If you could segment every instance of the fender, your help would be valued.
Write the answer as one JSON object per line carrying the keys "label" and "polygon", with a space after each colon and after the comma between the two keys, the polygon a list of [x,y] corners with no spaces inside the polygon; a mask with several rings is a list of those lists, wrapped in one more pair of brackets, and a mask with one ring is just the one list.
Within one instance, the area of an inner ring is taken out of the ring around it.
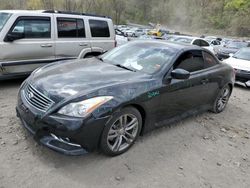
{"label": "fender", "polygon": [[90,48],[84,48],[80,53],[78,57],[78,59],[80,59],[84,58],[84,56],[88,53],[92,52],[92,49]]}
{"label": "fender", "polygon": [[81,51],[78,57],[78,59],[80,59],[84,58],[86,54],[95,52],[102,53],[105,51],[101,48],[99,47],[93,47],[91,48],[86,48]]}

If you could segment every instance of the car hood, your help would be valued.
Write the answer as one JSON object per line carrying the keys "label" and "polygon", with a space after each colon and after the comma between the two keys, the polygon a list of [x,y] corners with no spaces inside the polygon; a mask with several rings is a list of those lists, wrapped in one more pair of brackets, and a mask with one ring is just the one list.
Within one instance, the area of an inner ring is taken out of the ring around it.
{"label": "car hood", "polygon": [[250,61],[241,59],[237,59],[233,57],[231,57],[223,61],[224,62],[232,66],[233,68],[243,70],[250,71]]}
{"label": "car hood", "polygon": [[115,66],[101,61],[96,58],[91,58],[89,59],[76,60],[60,64],[60,62],[50,65],[44,67],[35,72],[32,76],[30,81],[31,85],[41,92],[45,95],[48,96],[56,102],[58,102],[69,97],[76,96],[81,96],[85,95],[89,93],[105,87],[114,86],[118,84],[127,83],[132,80],[133,82],[150,76],[139,72],[134,72],[121,68]]}
{"label": "car hood", "polygon": [[219,47],[218,50],[220,52],[228,54],[231,53],[235,53],[240,49],[236,48],[232,48],[224,47]]}

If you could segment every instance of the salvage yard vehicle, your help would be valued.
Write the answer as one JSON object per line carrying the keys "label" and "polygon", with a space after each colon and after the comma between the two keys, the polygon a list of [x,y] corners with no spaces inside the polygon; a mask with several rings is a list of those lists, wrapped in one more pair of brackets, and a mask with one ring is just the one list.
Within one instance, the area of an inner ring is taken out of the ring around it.
{"label": "salvage yard vehicle", "polygon": [[30,74],[34,70],[39,67],[49,63],[61,60],[66,60],[78,58],[82,58],[91,56],[98,55],[110,49],[115,47],[115,34],[112,21],[110,18],[103,16],[92,15],[81,13],[54,11],[32,11],[10,10],[0,11],[0,80],[18,77]]}
{"label": "salvage yard vehicle", "polygon": [[188,36],[178,36],[180,37],[175,37],[177,38],[173,39],[173,41],[183,43],[195,45],[202,47],[207,49],[214,54],[214,51],[212,46],[205,40],[201,38],[194,37]]}
{"label": "salvage yard vehicle", "polygon": [[233,54],[235,53],[242,48],[246,47],[250,47],[250,43],[244,41],[234,40],[233,41],[229,41],[226,45],[217,47],[214,48],[214,50],[218,59],[222,60],[230,57],[229,54]]}
{"label": "salvage yard vehicle", "polygon": [[232,67],[224,63],[219,62],[211,52],[198,46],[181,44],[162,41],[133,41],[116,48],[98,57],[74,60],[63,63],[57,62],[38,69],[31,74],[24,82],[19,90],[17,108],[17,115],[21,120],[22,124],[33,134],[38,141],[50,148],[63,153],[73,155],[79,155],[100,148],[105,154],[113,156],[126,152],[135,142],[138,136],[154,129],[203,111],[210,110],[216,113],[220,113],[225,109],[233,88],[235,74]]}
{"label": "salvage yard vehicle", "polygon": [[242,85],[246,87],[250,87],[250,49],[248,46],[247,48],[243,48],[233,55],[231,53],[229,58],[224,60],[224,62],[230,65],[235,69],[236,75],[236,84]]}
{"label": "salvage yard vehicle", "polygon": [[116,36],[116,40],[117,44],[115,45],[119,46],[128,42],[128,38],[123,32],[118,29],[115,29]]}

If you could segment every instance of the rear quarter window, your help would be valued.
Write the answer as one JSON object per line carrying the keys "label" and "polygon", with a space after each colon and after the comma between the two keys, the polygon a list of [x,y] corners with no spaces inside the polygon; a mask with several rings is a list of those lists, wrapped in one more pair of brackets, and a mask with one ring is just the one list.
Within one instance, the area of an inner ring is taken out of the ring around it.
{"label": "rear quarter window", "polygon": [[208,53],[204,51],[203,52],[203,56],[205,61],[204,62],[204,68],[208,68],[214,66],[218,64],[216,59],[211,55]]}
{"label": "rear quarter window", "polygon": [[57,18],[57,24],[58,34],[58,38],[85,38],[85,32],[84,21],[82,19],[68,18]]}
{"label": "rear quarter window", "polygon": [[97,20],[89,20],[89,23],[91,32],[91,36],[94,37],[110,37],[110,33],[109,28],[107,21]]}

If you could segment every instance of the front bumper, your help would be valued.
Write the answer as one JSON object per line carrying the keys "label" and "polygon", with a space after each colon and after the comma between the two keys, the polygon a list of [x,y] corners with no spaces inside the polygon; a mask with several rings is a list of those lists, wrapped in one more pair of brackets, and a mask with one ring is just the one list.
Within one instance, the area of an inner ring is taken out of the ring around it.
{"label": "front bumper", "polygon": [[97,119],[92,116],[86,119],[63,116],[54,114],[50,115],[45,115],[40,111],[32,107],[25,99],[19,91],[17,107],[16,108],[17,115],[20,119],[23,125],[28,131],[34,135],[35,140],[44,145],[56,151],[69,155],[82,155],[94,150],[98,147],[99,141],[104,127],[109,117],[106,117]]}
{"label": "front bumper", "polygon": [[250,71],[248,71],[236,70],[236,82],[234,83],[245,86],[246,87],[250,87]]}

